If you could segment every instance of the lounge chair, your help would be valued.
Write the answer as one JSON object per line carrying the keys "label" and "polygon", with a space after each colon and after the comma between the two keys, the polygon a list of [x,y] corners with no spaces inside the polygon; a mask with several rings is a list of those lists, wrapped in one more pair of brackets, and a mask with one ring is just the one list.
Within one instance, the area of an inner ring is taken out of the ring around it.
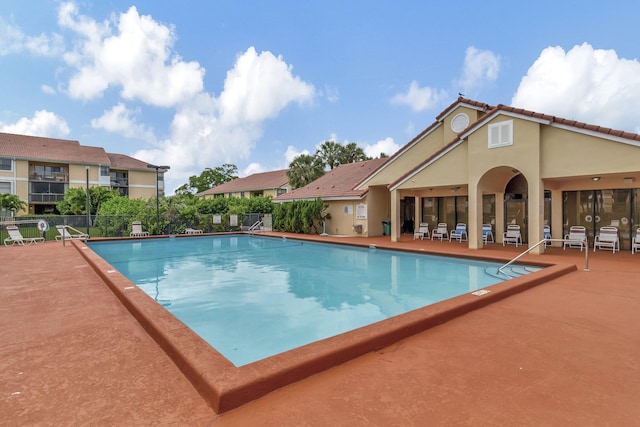
{"label": "lounge chair", "polygon": [[444,238],[448,238],[448,227],[446,223],[438,223],[436,229],[432,231],[431,236],[431,241],[432,239],[433,241],[434,237],[438,238],[442,241]]}
{"label": "lounge chair", "polygon": [[492,230],[492,225],[490,224],[483,224],[482,229],[483,244],[487,244],[490,240],[493,244],[495,242],[494,237]]}
{"label": "lounge chair", "polygon": [[33,243],[40,243],[45,241],[44,237],[28,238],[23,237],[16,225],[10,225],[5,228],[10,236],[4,239],[4,245],[9,247],[9,244],[14,245],[19,245],[23,246],[32,244]]}
{"label": "lounge chair", "polygon": [[620,246],[619,241],[618,230],[616,227],[608,226],[604,226],[600,228],[599,233],[594,240],[594,253],[598,248],[603,249],[611,249],[615,254],[616,250],[620,251]]}
{"label": "lounge chair", "polygon": [[449,235],[449,240],[450,242],[452,239],[456,239],[460,242],[469,240],[468,239],[467,234],[467,229],[466,224],[462,223],[458,223],[456,226],[455,230],[452,231]]}
{"label": "lounge chair", "polygon": [[509,224],[507,230],[503,234],[503,247],[507,244],[515,244],[516,248],[520,244],[522,244],[521,234],[520,230],[520,226],[515,224]]}
{"label": "lounge chair", "polygon": [[185,234],[191,235],[196,234],[203,234],[203,231],[198,229],[188,228],[185,229]]}
{"label": "lounge chair", "polygon": [[431,237],[430,236],[429,227],[428,228],[428,223],[420,223],[418,228],[419,229],[414,232],[414,240],[418,238],[422,240],[426,237],[427,238]]}
{"label": "lounge chair", "polygon": [[582,248],[587,249],[587,240],[586,231],[585,227],[581,226],[571,226],[569,233],[564,236],[563,251],[567,247],[574,248],[579,247],[582,252]]}
{"label": "lounge chair", "polygon": [[66,225],[56,225],[56,229],[59,234],[55,237],[56,241],[69,240],[82,240],[86,241],[90,236],[81,232],[70,226]]}
{"label": "lounge chair", "polygon": [[632,237],[632,241],[631,248],[632,254],[635,254],[640,248],[640,229],[639,227],[636,231],[636,232],[634,237]]}
{"label": "lounge chair", "polygon": [[[552,239],[550,227],[549,225],[545,225],[543,228],[543,239]],[[547,240],[544,244],[545,248],[549,246],[552,246],[552,242],[551,242]]]}
{"label": "lounge chair", "polygon": [[140,221],[135,221],[133,222],[132,223],[132,232],[130,233],[130,237],[140,237],[149,236],[148,232],[142,230],[142,225]]}

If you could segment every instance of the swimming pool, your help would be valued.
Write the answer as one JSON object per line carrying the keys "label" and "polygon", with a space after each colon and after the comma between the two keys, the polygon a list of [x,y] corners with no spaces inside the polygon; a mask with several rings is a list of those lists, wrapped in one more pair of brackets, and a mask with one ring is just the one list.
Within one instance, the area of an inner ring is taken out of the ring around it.
{"label": "swimming pool", "polygon": [[199,335],[236,366],[242,366],[303,345],[343,333],[463,294],[486,288],[503,280],[486,272],[496,270],[501,264],[497,263],[376,249],[249,235],[223,235],[187,238],[89,242],[90,248]]}

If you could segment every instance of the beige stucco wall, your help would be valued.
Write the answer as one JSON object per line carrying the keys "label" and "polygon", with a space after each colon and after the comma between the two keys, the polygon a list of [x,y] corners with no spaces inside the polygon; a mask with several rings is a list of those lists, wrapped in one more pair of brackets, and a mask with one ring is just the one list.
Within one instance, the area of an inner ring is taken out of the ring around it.
{"label": "beige stucco wall", "polygon": [[156,175],[155,170],[144,171],[140,170],[130,170],[128,174],[129,186],[129,199],[142,199],[147,200],[156,197]]}
{"label": "beige stucco wall", "polygon": [[544,126],[542,134],[542,176],[546,178],[594,175],[609,173],[636,172],[640,169],[639,163],[640,147],[561,129],[548,126]]}
{"label": "beige stucco wall", "polygon": [[[334,235],[359,235],[366,236],[368,232],[368,223],[367,219],[358,219],[356,215],[358,211],[358,205],[367,203],[366,198],[358,200],[324,201],[328,205],[327,212],[331,215],[331,219],[327,220],[326,225],[326,233]],[[362,233],[356,233],[353,228],[354,225],[362,225]],[[350,212],[345,212],[346,208],[350,209]],[[367,210],[368,213],[368,205]]]}
{"label": "beige stucco wall", "polygon": [[427,135],[418,141],[404,153],[400,156],[392,159],[391,163],[387,163],[384,168],[368,181],[366,182],[365,186],[388,185],[415,167],[422,162],[436,151],[441,148],[444,140],[443,126],[439,125]]}
{"label": "beige stucco wall", "polygon": [[[22,160],[15,160],[13,163],[13,171],[0,172],[0,180],[12,183],[12,187],[13,191],[23,202],[27,203],[29,191],[28,184],[29,169],[28,168],[28,161]],[[17,212],[18,215],[27,213],[27,210]]]}

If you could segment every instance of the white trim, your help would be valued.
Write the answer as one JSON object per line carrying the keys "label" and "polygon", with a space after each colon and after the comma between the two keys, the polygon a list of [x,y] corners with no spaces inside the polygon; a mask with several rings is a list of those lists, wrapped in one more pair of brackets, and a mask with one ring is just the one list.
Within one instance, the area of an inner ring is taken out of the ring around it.
{"label": "white trim", "polygon": [[605,139],[630,145],[640,147],[640,141],[630,139],[595,131],[585,129],[569,125],[558,123],[553,122],[549,126],[570,131],[598,138]]}
{"label": "white trim", "polygon": [[414,141],[412,144],[408,144],[403,147],[391,156],[391,158],[372,174],[369,176],[356,187],[357,189],[361,189],[365,184],[384,170],[388,166],[404,155],[406,152],[420,142],[438,128],[443,125],[442,120],[428,132],[423,135],[419,138],[418,137],[419,134],[414,137]]}
{"label": "white trim", "polygon": [[488,133],[487,137],[488,141],[488,148],[490,149],[504,147],[513,145],[514,141],[513,138],[513,126],[514,128],[513,120],[507,120],[489,124],[487,129]]}
{"label": "white trim", "polygon": [[391,187],[390,186],[390,191],[394,191],[401,185],[438,160],[460,145],[465,139],[459,139],[445,150],[440,153],[429,161],[430,162],[425,163],[415,170],[411,174],[406,176],[403,180]]}

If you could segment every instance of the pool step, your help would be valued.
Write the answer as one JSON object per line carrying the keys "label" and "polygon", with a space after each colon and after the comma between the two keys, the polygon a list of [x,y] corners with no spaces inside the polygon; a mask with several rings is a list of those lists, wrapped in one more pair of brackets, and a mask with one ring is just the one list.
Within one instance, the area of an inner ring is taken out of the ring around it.
{"label": "pool step", "polygon": [[541,270],[543,267],[531,266],[525,266],[513,264],[505,268],[499,273],[496,268],[490,267],[485,268],[485,272],[490,275],[501,279],[505,279],[505,275],[510,278],[514,278],[518,277]]}

